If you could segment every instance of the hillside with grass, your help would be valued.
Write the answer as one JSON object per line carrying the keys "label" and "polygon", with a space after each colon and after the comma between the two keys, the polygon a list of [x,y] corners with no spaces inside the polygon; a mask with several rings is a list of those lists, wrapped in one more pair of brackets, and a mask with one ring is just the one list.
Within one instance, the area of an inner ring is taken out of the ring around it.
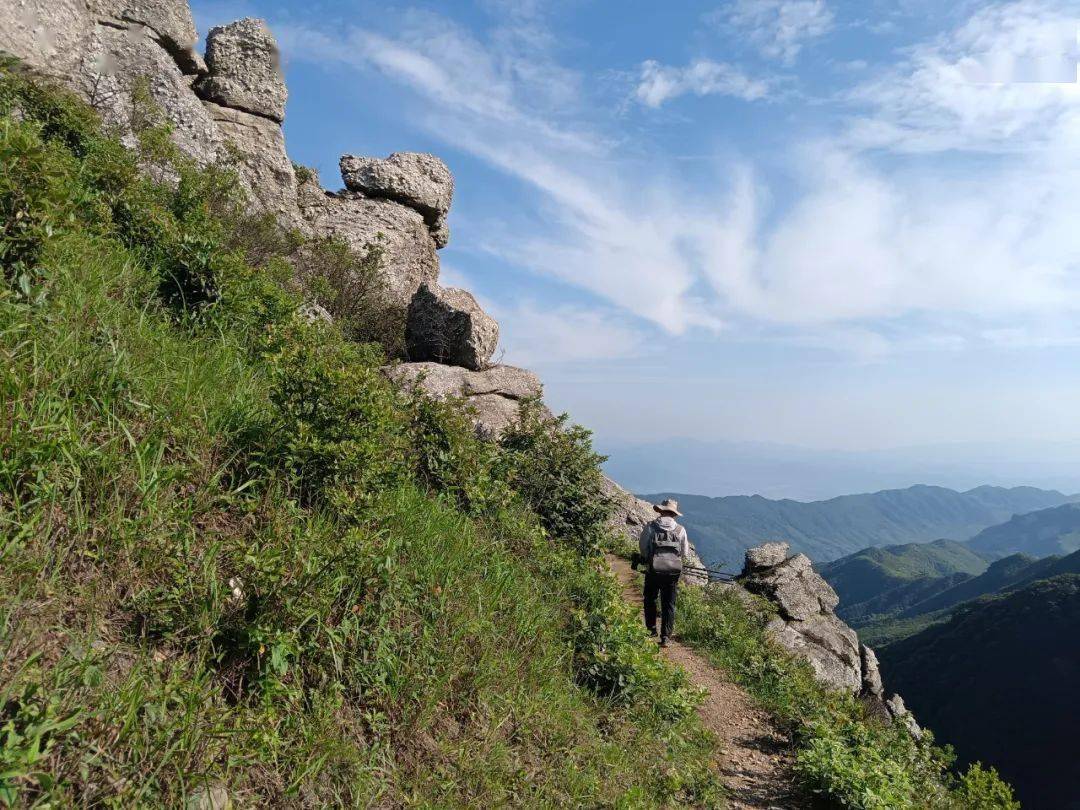
{"label": "hillside with grass", "polygon": [[[714,740],[696,714],[700,696],[683,671],[663,662],[602,562],[612,506],[587,432],[529,402],[498,438],[478,433],[466,402],[395,385],[386,371],[402,348],[401,323],[371,255],[332,238],[306,236],[253,209],[230,165],[200,163],[176,150],[162,112],[146,97],[132,97],[141,126],[125,146],[81,100],[9,67],[0,72],[0,527],[0,803],[10,806],[720,807],[725,803]],[[951,771],[949,753],[868,712],[854,696],[825,691],[806,666],[768,640],[770,608],[705,588],[687,597],[685,637],[736,678],[789,735],[802,795],[827,806],[869,808],[1010,808],[1010,788],[982,767]]]}

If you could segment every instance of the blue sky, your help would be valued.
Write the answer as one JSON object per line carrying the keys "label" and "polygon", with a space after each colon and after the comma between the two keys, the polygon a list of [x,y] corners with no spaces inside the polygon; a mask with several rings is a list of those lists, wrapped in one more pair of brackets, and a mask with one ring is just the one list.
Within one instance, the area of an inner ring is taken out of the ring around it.
{"label": "blue sky", "polygon": [[776,442],[846,451],[959,442],[1080,439],[1080,87],[1077,83],[1077,3],[1037,0],[1004,3],[806,0],[703,2],[536,0],[408,2],[246,0],[194,5],[200,30],[245,15],[266,17],[281,42],[290,95],[285,129],[293,159],[318,168],[327,188],[340,187],[336,161],[342,153],[382,155],[401,150],[431,151],[446,160],[457,178],[450,245],[441,252],[444,283],[470,288],[501,323],[503,360],[535,368],[544,378],[550,403],[596,431],[602,447],[642,437]]}

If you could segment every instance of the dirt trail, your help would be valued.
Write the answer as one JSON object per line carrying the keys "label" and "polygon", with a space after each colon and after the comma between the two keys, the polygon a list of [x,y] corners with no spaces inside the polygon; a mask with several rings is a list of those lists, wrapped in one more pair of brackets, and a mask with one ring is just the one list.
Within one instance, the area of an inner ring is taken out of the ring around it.
{"label": "dirt trail", "polygon": [[[777,730],[767,715],[753,703],[752,699],[721,670],[713,666],[694,650],[676,641],[670,641],[662,651],[667,660],[682,667],[695,685],[706,690],[707,696],[699,711],[703,724],[719,738],[722,750],[717,764],[723,781],[729,791],[728,805],[735,810],[792,810],[806,806],[793,789],[792,762],[787,737]],[[641,579],[624,559],[608,556],[608,563],[623,587],[624,599],[640,607],[642,603]]]}

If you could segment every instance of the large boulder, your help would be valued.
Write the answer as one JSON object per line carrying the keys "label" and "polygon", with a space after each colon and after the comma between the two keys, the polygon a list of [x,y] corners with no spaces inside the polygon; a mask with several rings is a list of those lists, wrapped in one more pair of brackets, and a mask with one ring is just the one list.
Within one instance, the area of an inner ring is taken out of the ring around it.
{"label": "large boulder", "polygon": [[857,693],[861,685],[861,674],[858,659],[858,645],[856,633],[835,617],[822,615],[801,623],[786,622],[778,616],[769,622],[766,629],[772,639],[809,663],[817,680],[831,689],[853,693]]}
{"label": "large boulder", "polygon": [[284,120],[287,92],[280,64],[280,53],[275,39],[264,21],[256,18],[245,18],[229,24],[211,29],[207,38],[206,62],[209,73],[197,86],[197,90],[204,99],[223,106],[234,108],[265,117],[279,123]]}
{"label": "large boulder", "polygon": [[377,251],[378,267],[392,299],[402,307],[407,307],[422,283],[435,283],[439,273],[439,262],[434,243],[420,213],[387,200],[370,199],[354,192],[330,193],[320,187],[313,172],[298,188],[298,202],[305,229],[309,234],[339,238],[360,254],[366,254],[372,250]]}
{"label": "large boulder", "polygon": [[340,158],[340,169],[346,188],[374,198],[389,199],[419,211],[433,232],[441,232],[448,239],[445,220],[452,201],[454,186],[452,174],[444,162],[431,154],[410,152],[397,152],[384,159],[346,155]]}
{"label": "large boulder", "polygon": [[[832,587],[812,569],[811,561],[804,554],[797,554],[768,569],[759,569],[748,577],[745,582],[748,589],[775,602],[786,620],[805,621],[823,613],[830,613],[839,604],[839,599]],[[747,556],[747,566],[749,566],[750,552]],[[744,566],[744,577],[749,570]]]}
{"label": "large boulder", "polygon": [[785,557],[788,550],[787,543],[769,543],[747,551],[741,582],[745,589],[772,602],[778,608],[778,614],[769,624],[767,629],[771,637],[782,646],[809,662],[818,680],[830,688],[855,694],[862,692],[864,678],[863,665],[857,634],[833,613],[839,600],[832,588],[813,569],[809,558],[801,554]]}
{"label": "large boulder", "polygon": [[746,575],[772,568],[784,562],[789,555],[790,545],[784,542],[768,542],[746,551],[743,575]]}
{"label": "large boulder", "polygon": [[479,370],[487,366],[496,348],[499,332],[498,323],[486,314],[469,292],[454,288],[443,288],[434,283],[425,283],[420,286],[409,305],[406,333],[406,344],[410,359],[416,361],[432,361]]}
{"label": "large boulder", "polygon": [[453,397],[464,398],[474,413],[474,420],[479,433],[488,438],[496,438],[519,419],[521,404],[524,400],[538,398],[542,395],[542,383],[536,375],[527,370],[505,365],[492,366],[481,371],[431,362],[416,362],[387,367],[385,371],[388,376],[404,388],[411,390],[419,388],[432,397],[443,399]]}

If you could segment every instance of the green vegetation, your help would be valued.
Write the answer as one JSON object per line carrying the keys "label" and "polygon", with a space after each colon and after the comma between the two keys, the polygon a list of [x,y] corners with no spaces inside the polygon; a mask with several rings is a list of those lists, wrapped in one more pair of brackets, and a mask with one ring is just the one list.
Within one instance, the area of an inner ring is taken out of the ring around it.
{"label": "green vegetation", "polygon": [[821,565],[817,569],[837,592],[841,599],[841,606],[851,606],[878,596],[892,589],[918,580],[944,577],[956,573],[977,575],[986,570],[987,562],[962,544],[948,540],[938,540],[930,543],[867,548],[839,560]]}
{"label": "green vegetation", "polygon": [[873,810],[896,810],[900,808],[946,808],[961,810],[1020,807],[1012,800],[1010,788],[992,771],[974,764],[959,778],[947,770],[953,758],[950,750],[937,747],[928,731],[919,743],[899,723],[886,723],[869,716],[863,704],[851,696],[828,692],[816,682],[808,665],[795,660],[767,640],[764,627],[770,616],[770,606],[762,600],[756,609],[749,607],[729,589],[688,589],[681,595],[679,637],[700,649],[729,673],[791,731],[796,747],[796,771],[810,790],[837,806]]}
{"label": "green vegetation", "polygon": [[859,623],[860,635],[866,643],[876,646],[891,643],[918,633],[932,625],[948,621],[955,611],[974,600],[990,595],[1005,593],[1039,580],[1070,573],[1080,573],[1080,551],[1067,556],[1038,559],[1020,553],[992,562],[983,574],[956,581],[952,576],[931,581],[920,599],[914,598],[907,604],[897,596],[903,593],[903,588],[885,594],[880,598],[862,604],[867,605],[887,603],[893,615],[873,618],[865,624]]}
{"label": "green vegetation", "polygon": [[1023,804],[1032,807],[1068,807],[1080,793],[1080,776],[1076,768],[1076,719],[1080,714],[1080,699],[1076,687],[1080,673],[1080,574],[1063,574],[1028,584],[1004,594],[974,601],[961,606],[947,622],[934,625],[915,635],[878,650],[885,681],[900,692],[917,716],[955,746],[963,762],[979,758],[994,763],[1014,787]]}
{"label": "green vegetation", "polygon": [[[88,108],[6,71],[0,80],[0,742],[0,806],[181,806],[192,792],[222,785],[243,806],[713,806],[723,801],[711,768],[713,745],[694,716],[695,694],[657,655],[592,552],[603,507],[562,523],[572,492],[591,493],[596,458],[580,430],[548,438],[519,431],[503,446],[479,442],[459,404],[433,402],[396,391],[378,370],[393,345],[356,344],[357,332],[300,317],[294,275],[314,272],[304,259],[320,250],[247,215],[228,171],[198,169],[176,157],[150,109],[137,155],[103,133]],[[364,304],[378,307],[379,291],[369,287]],[[331,261],[365,263],[331,249]],[[557,451],[560,465],[532,456]]]}

